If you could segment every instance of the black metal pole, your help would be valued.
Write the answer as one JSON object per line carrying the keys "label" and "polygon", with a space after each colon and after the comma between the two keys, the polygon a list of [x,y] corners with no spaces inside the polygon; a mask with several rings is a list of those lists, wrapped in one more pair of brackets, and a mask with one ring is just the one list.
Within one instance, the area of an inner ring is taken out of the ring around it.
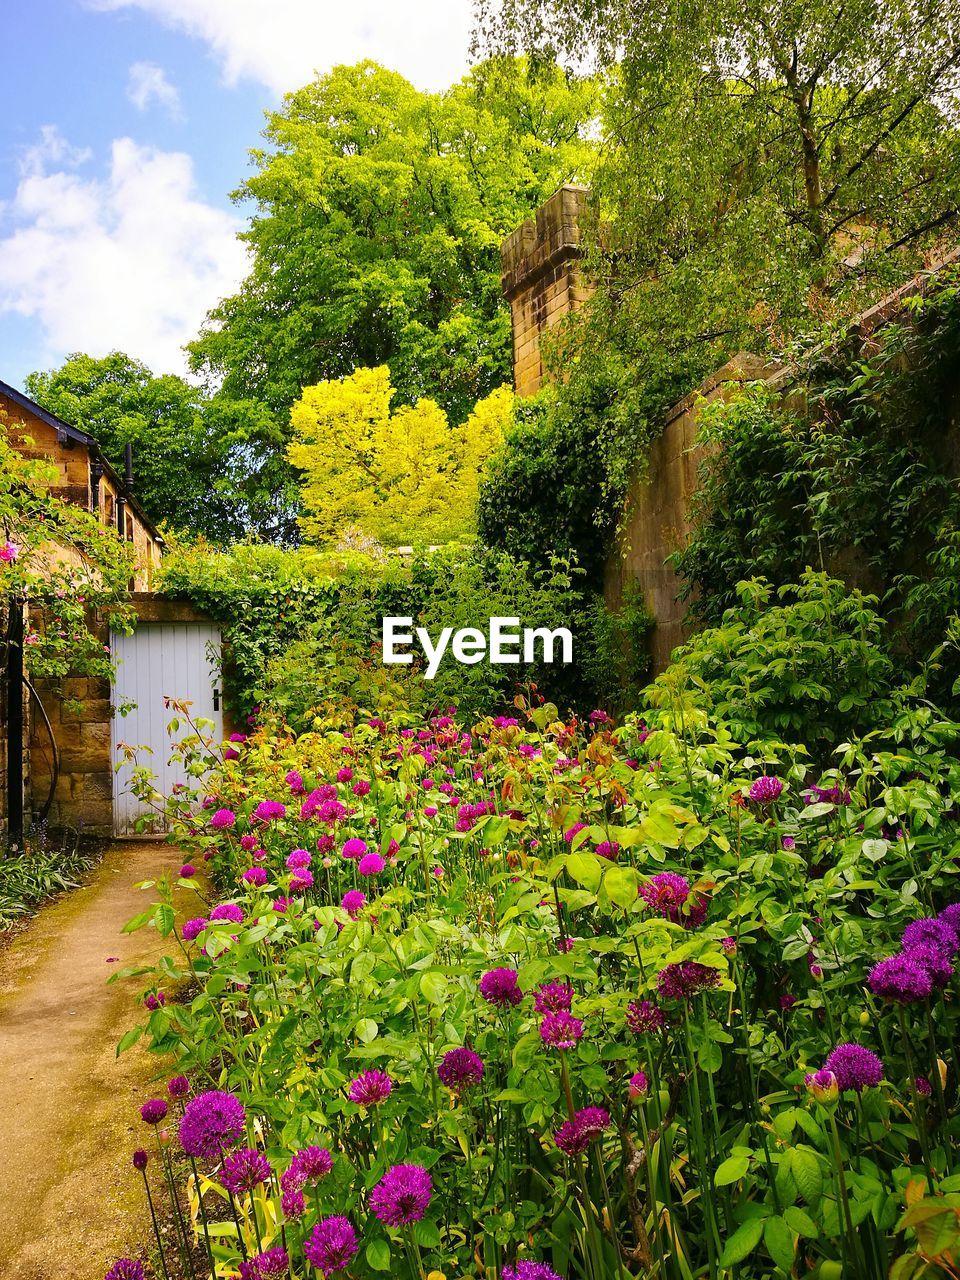
{"label": "black metal pole", "polygon": [[23,601],[17,597],[12,597],[9,602],[7,655],[7,691],[8,746],[7,755],[8,804],[8,832],[11,843],[22,844],[24,831],[24,812],[23,735],[24,731],[23,698],[24,656],[23,650],[24,632]]}

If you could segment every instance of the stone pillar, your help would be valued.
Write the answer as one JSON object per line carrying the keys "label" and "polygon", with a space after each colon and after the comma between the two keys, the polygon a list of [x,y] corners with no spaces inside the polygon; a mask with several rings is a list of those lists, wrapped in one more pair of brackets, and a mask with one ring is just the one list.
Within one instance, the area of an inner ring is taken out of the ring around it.
{"label": "stone pillar", "polygon": [[514,389],[521,396],[533,395],[539,390],[544,378],[541,350],[541,338],[544,332],[580,306],[593,292],[584,282],[578,265],[581,254],[581,221],[590,192],[586,187],[567,185],[562,187],[530,218],[505,239],[502,246],[502,288],[512,308]]}

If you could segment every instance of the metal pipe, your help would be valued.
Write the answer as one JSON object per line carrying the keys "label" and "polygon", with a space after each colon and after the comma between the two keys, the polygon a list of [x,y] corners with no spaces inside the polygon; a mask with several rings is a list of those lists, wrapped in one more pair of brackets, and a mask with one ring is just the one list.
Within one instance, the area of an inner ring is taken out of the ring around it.
{"label": "metal pipe", "polygon": [[24,725],[23,708],[24,652],[24,629],[23,600],[17,596],[11,596],[8,607],[7,661],[6,681],[8,733],[7,738],[8,830],[10,843],[22,844],[24,832],[24,799],[23,742]]}

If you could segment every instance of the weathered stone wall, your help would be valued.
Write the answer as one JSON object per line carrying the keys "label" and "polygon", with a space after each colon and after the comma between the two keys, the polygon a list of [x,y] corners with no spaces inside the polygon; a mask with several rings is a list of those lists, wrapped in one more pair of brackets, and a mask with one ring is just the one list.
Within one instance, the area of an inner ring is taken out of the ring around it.
{"label": "weathered stone wall", "polygon": [[560,188],[538,211],[507,238],[502,245],[502,288],[511,306],[513,337],[514,381],[517,393],[522,396],[533,395],[541,387],[544,375],[540,341],[545,331],[576,309],[589,297],[592,291],[582,278],[579,268],[582,220],[589,192],[588,188],[569,185]]}

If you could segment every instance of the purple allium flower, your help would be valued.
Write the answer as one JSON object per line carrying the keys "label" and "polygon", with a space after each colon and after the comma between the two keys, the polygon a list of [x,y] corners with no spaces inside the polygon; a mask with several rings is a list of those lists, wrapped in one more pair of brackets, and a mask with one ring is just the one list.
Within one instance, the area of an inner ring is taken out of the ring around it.
{"label": "purple allium flower", "polygon": [[928,946],[941,951],[951,959],[955,956],[959,946],[957,932],[948,922],[939,917],[918,919],[905,927],[902,939],[902,950],[908,951],[916,947]]}
{"label": "purple allium flower", "polygon": [[565,1050],[573,1048],[582,1036],[583,1022],[564,1010],[546,1013],[540,1024],[540,1035],[544,1046]]}
{"label": "purple allium flower", "polygon": [[294,1171],[299,1187],[307,1184],[314,1186],[331,1172],[333,1164],[332,1156],[329,1150],[315,1145],[311,1145],[295,1153],[287,1173]]}
{"label": "purple allium flower", "polygon": [[376,875],[383,871],[386,864],[383,858],[376,852],[370,852],[360,859],[357,868],[358,874],[365,877]]}
{"label": "purple allium flower", "polygon": [[262,867],[254,867],[246,869],[240,877],[243,881],[252,886],[261,887],[267,883],[268,877],[267,871]]}
{"label": "purple allium flower", "polygon": [[636,1101],[647,1094],[649,1090],[649,1079],[645,1072],[639,1071],[631,1075],[628,1085],[628,1095],[631,1101]]}
{"label": "purple allium flower", "polygon": [[576,1112],[573,1119],[563,1123],[553,1136],[559,1149],[569,1156],[578,1154],[585,1150],[590,1143],[601,1135],[610,1126],[610,1117],[608,1112],[601,1108],[590,1107]]}
{"label": "purple allium flower", "polygon": [[932,979],[926,968],[908,953],[902,953],[883,960],[873,967],[866,983],[873,994],[890,1001],[905,1004],[923,1000],[929,997],[932,989]]}
{"label": "purple allium flower", "polygon": [[105,1275],[105,1280],[144,1280],[145,1275],[143,1265],[138,1261],[122,1258],[117,1260]]}
{"label": "purple allium flower", "polygon": [[352,793],[360,797],[368,795],[371,789],[371,785],[369,781],[365,779],[360,779],[351,787]]}
{"label": "purple allium flower", "polygon": [[446,1053],[437,1069],[437,1074],[441,1082],[452,1091],[460,1092],[480,1082],[484,1074],[484,1065],[482,1060],[473,1050],[463,1047],[453,1049]]}
{"label": "purple allium flower", "polygon": [[267,1181],[271,1173],[271,1166],[263,1154],[252,1148],[243,1148],[225,1157],[220,1177],[220,1181],[227,1190],[236,1195],[251,1191],[257,1186]]}
{"label": "purple allium flower", "polygon": [[840,1091],[852,1090],[859,1093],[864,1089],[878,1085],[883,1077],[884,1070],[882,1062],[876,1054],[860,1045],[851,1043],[845,1043],[838,1046],[830,1053],[824,1065],[824,1069],[833,1073]]}
{"label": "purple allium flower", "polygon": [[953,975],[953,960],[950,955],[940,948],[932,945],[918,943],[903,950],[903,955],[914,961],[927,971],[933,985],[938,988],[945,988]]}
{"label": "purple allium flower", "polygon": [[769,804],[775,802],[780,796],[783,790],[783,783],[778,777],[762,775],[752,783],[749,792],[749,799],[759,804]]}
{"label": "purple allium flower", "polygon": [[438,811],[437,806],[425,806],[423,810],[424,816],[429,817],[433,817],[437,815]]}
{"label": "purple allium flower", "polygon": [[299,796],[304,794],[305,788],[303,777],[297,770],[291,769],[285,775],[285,781],[293,795]]}
{"label": "purple allium flower", "polygon": [[366,896],[360,890],[349,890],[344,894],[341,904],[342,908],[346,911],[350,918],[355,920],[366,902]]}
{"label": "purple allium flower", "polygon": [[362,1073],[351,1081],[348,1092],[351,1100],[360,1105],[367,1107],[377,1105],[385,1101],[392,1091],[392,1081],[387,1073],[377,1070],[369,1070]]}
{"label": "purple allium flower", "polygon": [[660,995],[666,999],[682,1000],[689,999],[701,992],[711,989],[719,985],[720,975],[716,970],[697,962],[687,961],[668,965],[657,975],[657,985]]}
{"label": "purple allium flower", "polygon": [[309,867],[312,860],[311,855],[306,849],[294,849],[287,858],[285,864],[288,870],[296,870]]}
{"label": "purple allium flower", "polygon": [[313,886],[314,882],[314,877],[312,872],[306,868],[298,868],[291,882],[290,887],[293,892],[302,892],[307,890]]}
{"label": "purple allium flower", "polygon": [[186,863],[181,866],[178,874],[180,879],[191,879],[196,873],[196,869],[191,863]]}
{"label": "purple allium flower", "polygon": [[523,998],[523,994],[518,985],[518,975],[515,970],[508,968],[496,968],[483,974],[479,982],[479,993],[486,1002],[502,1008],[519,1004]]}
{"label": "purple allium flower", "polygon": [[535,994],[535,1011],[542,1014],[550,1012],[564,1011],[571,1012],[574,991],[571,985],[566,983],[548,982],[541,985]]}
{"label": "purple allium flower", "polygon": [[778,998],[778,1006],[781,1011],[786,1011],[793,1007],[797,1002],[796,996],[791,993],[785,993]]}
{"label": "purple allium flower", "polygon": [[241,1262],[239,1268],[240,1280],[272,1280],[276,1277],[281,1277],[289,1275],[289,1257],[285,1249],[279,1245],[256,1255],[245,1262]]}
{"label": "purple allium flower", "polygon": [[805,1074],[805,1083],[811,1095],[817,1102],[826,1105],[836,1102],[839,1096],[839,1088],[837,1079],[833,1071],[825,1069]]}
{"label": "purple allium flower", "polygon": [[205,929],[208,923],[206,918],[197,917],[187,920],[182,927],[181,933],[184,941],[191,942]]}
{"label": "purple allium flower", "polygon": [[351,781],[354,775],[352,768],[348,766],[343,766],[337,773],[336,777],[338,782],[343,783]]}
{"label": "purple allium flower", "polygon": [[244,914],[241,908],[236,904],[228,902],[217,905],[210,912],[210,922],[221,921],[226,921],[238,925],[243,923],[244,919]]}
{"label": "purple allium flower", "polygon": [[502,1280],[561,1280],[560,1276],[544,1263],[527,1260],[519,1260],[515,1267],[505,1266],[501,1273]]}
{"label": "purple allium flower", "polygon": [[596,845],[595,851],[598,856],[607,860],[615,860],[618,856],[620,852],[620,845],[615,841],[603,840]]}
{"label": "purple allium flower", "polygon": [[221,1091],[208,1091],[199,1095],[186,1104],[179,1128],[180,1143],[188,1155],[209,1159],[220,1157],[224,1149],[235,1145],[243,1135],[245,1123],[245,1114],[243,1106],[235,1095]]}
{"label": "purple allium flower", "polygon": [[242,849],[248,852],[256,848],[258,843],[257,837],[249,833],[244,835],[240,839],[240,844]]}
{"label": "purple allium flower", "polygon": [[342,855],[348,859],[356,859],[361,858],[368,852],[368,847],[365,841],[358,837],[351,837],[345,841],[342,850]]}
{"label": "purple allium flower", "polygon": [[141,1106],[140,1111],[140,1115],[144,1122],[152,1125],[156,1125],[166,1118],[168,1111],[168,1106],[167,1102],[161,1099],[150,1099]]}
{"label": "purple allium flower", "polygon": [[726,936],[721,941],[721,947],[725,955],[732,956],[736,954],[737,950],[737,944],[736,939],[732,936]]}
{"label": "purple allium flower", "polygon": [[610,1115],[605,1109],[597,1107],[589,1107],[576,1112],[575,1119],[580,1129],[592,1139],[600,1136],[610,1125]]}
{"label": "purple allium flower", "polygon": [[190,1091],[190,1084],[188,1078],[184,1075],[179,1075],[170,1079],[167,1084],[167,1092],[171,1099],[181,1099],[189,1095]]}
{"label": "purple allium flower", "polygon": [[216,830],[228,829],[234,826],[236,822],[236,814],[231,810],[223,808],[215,811],[209,821],[209,826]]}
{"label": "purple allium flower", "polygon": [[348,1267],[360,1248],[355,1230],[347,1218],[342,1216],[332,1216],[323,1219],[314,1226],[310,1236],[304,1243],[304,1255],[325,1276]]}
{"label": "purple allium flower", "polygon": [[133,1152],[132,1160],[133,1166],[136,1170],[143,1172],[146,1168],[148,1164],[149,1158],[147,1151],[142,1149],[138,1149]]}
{"label": "purple allium flower", "polygon": [[281,1202],[282,1213],[286,1219],[291,1220],[301,1217],[306,1211],[306,1200],[302,1190],[294,1187],[282,1191]]}
{"label": "purple allium flower", "polygon": [[665,1017],[662,1010],[647,999],[640,1002],[632,1002],[627,1006],[626,1015],[626,1022],[628,1027],[633,1033],[638,1035],[655,1033],[665,1026]]}
{"label": "purple allium flower", "polygon": [[947,906],[944,910],[939,913],[937,919],[944,923],[956,933],[960,938],[960,903],[955,903]]}
{"label": "purple allium flower", "polygon": [[914,1083],[917,1094],[923,1097],[929,1097],[932,1093],[932,1088],[929,1078],[922,1076],[915,1077]]}
{"label": "purple allium flower", "polygon": [[265,822],[283,819],[286,815],[286,806],[278,801],[265,800],[258,803],[253,811],[252,818]]}
{"label": "purple allium flower", "polygon": [[432,1193],[432,1181],[426,1169],[417,1164],[401,1164],[391,1167],[370,1193],[370,1208],[377,1218],[388,1226],[399,1227],[422,1219],[430,1202]]}
{"label": "purple allium flower", "polygon": [[690,885],[684,876],[670,872],[662,872],[651,876],[647,882],[640,886],[639,895],[650,909],[662,917],[689,928],[696,928],[704,922],[708,908],[708,901],[705,895],[699,893],[691,896]]}

